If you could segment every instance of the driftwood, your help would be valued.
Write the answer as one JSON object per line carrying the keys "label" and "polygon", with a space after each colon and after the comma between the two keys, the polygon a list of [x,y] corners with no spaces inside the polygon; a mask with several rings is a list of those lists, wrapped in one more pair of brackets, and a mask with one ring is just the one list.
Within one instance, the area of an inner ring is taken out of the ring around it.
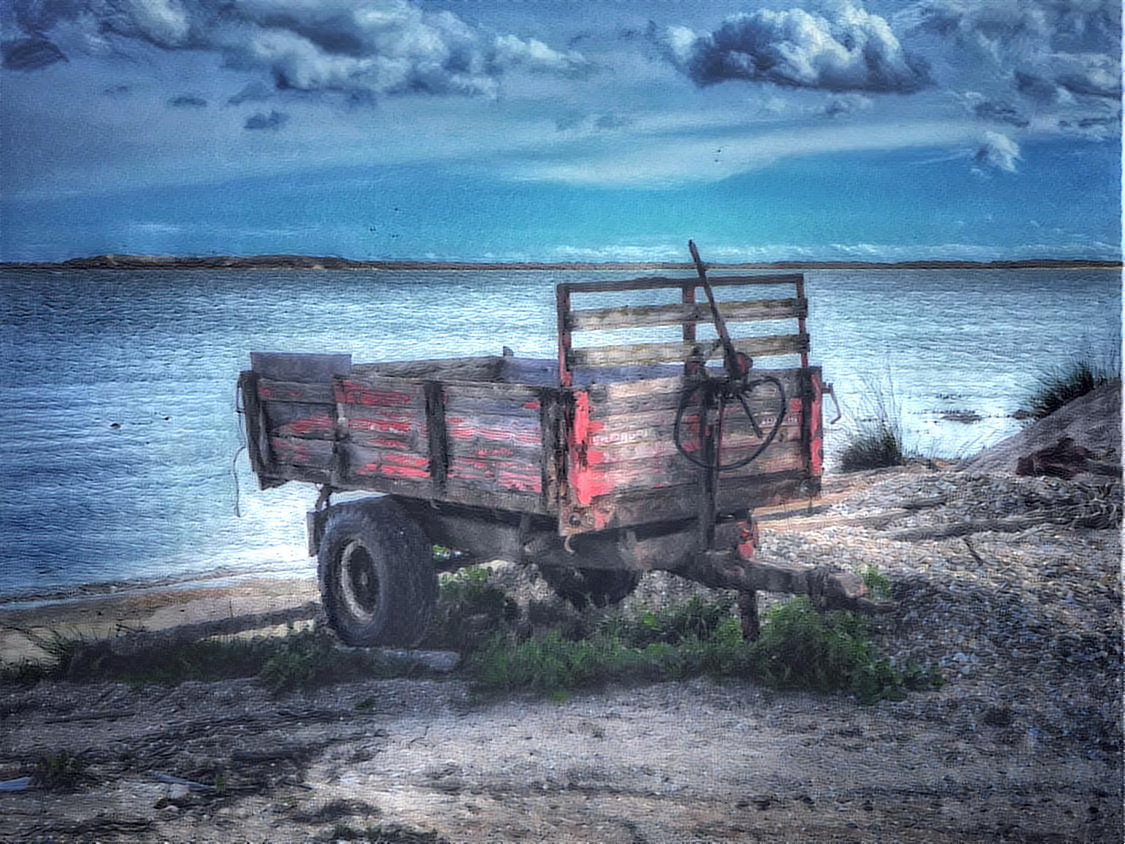
{"label": "driftwood", "polygon": [[891,538],[898,541],[921,541],[964,536],[982,532],[1019,532],[1044,524],[1051,524],[1069,528],[1080,527],[1103,529],[1118,527],[1120,523],[1120,512],[1105,511],[1093,511],[1072,515],[1065,512],[1033,515],[1002,519],[976,520],[900,530],[892,534]]}
{"label": "driftwood", "polygon": [[1034,452],[1017,460],[1016,474],[1023,476],[1046,476],[1070,479],[1076,475],[1085,472],[1116,477],[1121,477],[1122,469],[1119,464],[1106,463],[1095,460],[1096,454],[1075,442],[1072,437],[1062,437],[1054,445]]}

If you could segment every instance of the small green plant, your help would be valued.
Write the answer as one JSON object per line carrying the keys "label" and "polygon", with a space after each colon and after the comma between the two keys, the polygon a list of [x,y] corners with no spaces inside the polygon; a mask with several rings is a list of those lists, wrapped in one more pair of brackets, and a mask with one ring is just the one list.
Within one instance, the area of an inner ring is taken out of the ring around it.
{"label": "small green plant", "polygon": [[258,678],[273,694],[278,695],[296,690],[313,688],[351,679],[390,676],[397,671],[385,661],[378,652],[359,649],[341,649],[333,636],[322,630],[308,630],[293,633],[279,640],[258,673]]}
{"label": "small green plant", "polygon": [[452,574],[443,575],[440,582],[439,602],[426,639],[426,644],[432,647],[447,647],[469,652],[480,645],[495,631],[506,628],[519,618],[519,605],[502,590],[491,582],[491,570],[482,566],[468,566]]}
{"label": "small green plant", "polygon": [[761,637],[753,644],[753,672],[769,685],[780,688],[826,692],[838,689],[850,689],[862,703],[873,703],[883,699],[901,700],[907,691],[936,687],[942,682],[939,674],[910,665],[906,671],[900,671],[888,660],[878,657],[867,618],[851,612],[818,613],[806,597],[798,597],[767,611]]}
{"label": "small green plant", "polygon": [[859,573],[868,589],[872,599],[879,601],[891,600],[891,581],[879,571],[877,566],[869,564]]}
{"label": "small green plant", "polygon": [[1034,420],[1045,418],[1073,400],[1092,391],[1102,385],[1121,378],[1121,366],[1119,361],[1101,364],[1088,359],[1078,359],[1041,374],[1025,399],[1025,404],[1019,415],[1024,418]]}
{"label": "small green plant", "polygon": [[844,612],[819,613],[806,598],[796,598],[767,611],[760,639],[751,643],[742,639],[740,622],[728,601],[709,603],[697,599],[659,613],[645,612],[634,618],[610,617],[590,637],[572,641],[555,631],[519,642],[499,633],[473,659],[470,667],[479,685],[487,689],[526,689],[562,698],[571,689],[612,682],[632,682],[706,675],[756,677],[772,687],[827,692],[846,689],[865,703],[898,698],[908,690],[930,688],[941,681],[939,675],[910,665],[905,671],[878,656],[867,621],[856,614]]}
{"label": "small green plant", "polygon": [[34,783],[43,789],[67,791],[74,790],[85,781],[88,762],[79,754],[72,754],[68,751],[62,750],[57,752],[44,755],[37,761],[32,778]]}

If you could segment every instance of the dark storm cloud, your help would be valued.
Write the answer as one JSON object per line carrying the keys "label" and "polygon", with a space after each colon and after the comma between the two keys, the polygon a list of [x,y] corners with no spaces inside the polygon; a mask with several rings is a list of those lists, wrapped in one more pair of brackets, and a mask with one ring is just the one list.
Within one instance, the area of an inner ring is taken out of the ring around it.
{"label": "dark storm cloud", "polygon": [[1006,123],[1021,128],[1029,125],[1030,121],[1013,106],[1004,102],[983,101],[974,106],[974,113],[983,120]]}
{"label": "dark storm cloud", "polygon": [[841,5],[831,12],[817,15],[797,8],[784,11],[758,10],[729,18],[713,33],[698,35],[681,27],[672,27],[663,35],[667,55],[680,70],[701,86],[732,80],[774,83],[778,85],[836,91],[914,92],[930,83],[924,62],[904,50],[885,19],[852,5]]}
{"label": "dark storm cloud", "polygon": [[257,113],[248,117],[244,125],[245,130],[269,130],[276,131],[287,122],[288,118],[287,114],[277,112],[276,110],[271,110],[270,114],[261,113]]}
{"label": "dark storm cloud", "polygon": [[232,68],[262,72],[278,89],[387,93],[493,94],[500,74],[517,67],[533,72],[573,75],[589,67],[579,53],[557,51],[537,39],[485,33],[449,11],[428,11],[407,0],[320,0],[64,0],[15,0],[10,13],[20,30],[41,47],[23,47],[12,69],[30,69],[35,64],[50,63],[52,43],[45,38],[53,28],[65,24],[83,29],[89,42],[112,45],[139,40],[167,50],[185,49],[219,53]]}
{"label": "dark storm cloud", "polygon": [[1082,98],[1121,99],[1121,0],[1013,0],[1003,3],[979,3],[966,0],[925,0],[913,9],[916,31],[935,33],[961,49],[974,61],[1011,80],[1014,91],[1040,104],[1054,104],[1064,93]]}
{"label": "dark storm cloud", "polygon": [[33,37],[12,41],[4,42],[2,46],[3,62],[3,67],[10,70],[27,71],[37,70],[48,66],[60,61],[66,61],[66,57],[56,45],[44,38]]}

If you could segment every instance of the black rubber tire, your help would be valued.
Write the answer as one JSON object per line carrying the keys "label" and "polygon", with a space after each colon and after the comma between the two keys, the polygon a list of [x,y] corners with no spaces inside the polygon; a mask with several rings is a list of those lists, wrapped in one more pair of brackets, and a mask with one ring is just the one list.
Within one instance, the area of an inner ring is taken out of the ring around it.
{"label": "black rubber tire", "polygon": [[640,579],[640,573],[636,571],[613,569],[570,568],[547,566],[540,566],[539,570],[547,582],[557,594],[579,609],[583,609],[590,605],[601,608],[619,603],[636,589]]}
{"label": "black rubber tire", "polygon": [[435,606],[438,592],[437,576],[432,561],[432,546],[422,530],[389,497],[338,506],[329,514],[318,550],[318,573],[322,601],[329,624],[343,642],[353,646],[412,646],[422,638]]}

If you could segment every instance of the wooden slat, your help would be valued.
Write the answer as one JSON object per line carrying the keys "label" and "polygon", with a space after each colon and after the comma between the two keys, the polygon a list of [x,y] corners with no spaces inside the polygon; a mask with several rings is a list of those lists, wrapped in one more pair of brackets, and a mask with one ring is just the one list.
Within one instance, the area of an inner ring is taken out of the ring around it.
{"label": "wooden slat", "polygon": [[[658,277],[647,277],[625,280],[563,283],[557,286],[568,295],[604,292],[622,292],[657,289],[679,289],[685,287],[701,287],[700,282],[696,276],[680,278]],[[708,280],[712,287],[747,285],[762,285],[795,284],[802,278],[801,274],[776,274],[774,275],[728,276],[714,277],[708,276]]]}
{"label": "wooden slat", "polygon": [[290,422],[273,427],[270,432],[271,436],[287,438],[291,437],[296,438],[331,440],[335,438],[336,432],[336,420],[327,414],[311,416],[303,416]]}
{"label": "wooden slat", "polygon": [[[691,357],[694,346],[681,342],[667,343],[651,343],[604,347],[574,348],[570,350],[569,361],[571,367],[598,367],[622,365],[632,363],[649,363],[683,361]],[[735,349],[754,357],[790,354],[805,352],[809,349],[809,339],[807,334],[744,338],[734,340]],[[723,350],[719,340],[698,343],[708,360],[717,359],[723,357]]]}
{"label": "wooden slat", "polygon": [[479,416],[467,416],[447,414],[446,424],[450,441],[462,441],[483,440],[502,443],[523,444],[537,447],[541,442],[541,430],[539,418],[506,418],[495,415]]}
{"label": "wooden slat", "polygon": [[349,418],[347,419],[346,434],[347,440],[360,446],[390,448],[406,451],[413,451],[423,455],[428,454],[428,430],[424,425],[419,427],[413,423],[390,419]]}
{"label": "wooden slat", "polygon": [[[698,513],[698,482],[690,484],[618,494],[595,499],[590,509],[564,506],[560,514],[559,527],[561,535],[581,533],[592,528],[571,522],[571,515],[592,511],[596,513],[597,529],[618,528],[695,517]],[[717,510],[721,513],[805,500],[819,491],[820,478],[810,478],[803,472],[789,471],[747,478],[727,479],[720,483]]]}
{"label": "wooden slat", "polygon": [[422,490],[428,490],[430,476],[428,456],[415,453],[403,453],[395,449],[366,447],[349,442],[342,445],[345,455],[345,476],[355,479],[374,479],[385,478],[423,483]]}
{"label": "wooden slat", "polygon": [[[610,444],[604,444],[592,436],[587,456],[588,465],[606,466],[638,460],[663,461],[687,460],[679,452],[669,432],[656,432],[650,429],[633,431],[623,435],[614,435]],[[723,461],[729,463],[759,446],[760,440],[748,431],[737,433],[728,429],[725,433],[723,443]],[[781,427],[766,453],[776,445],[799,442],[801,430],[799,424],[786,424]],[[695,452],[698,440],[691,431],[684,430],[684,448]],[[654,473],[660,472],[654,462]]]}
{"label": "wooden slat", "polygon": [[257,384],[258,395],[261,400],[269,402],[293,402],[319,404],[331,404],[335,402],[331,383],[326,381],[318,383],[308,382],[295,382],[273,381],[261,378]]}
{"label": "wooden slat", "polygon": [[488,439],[481,437],[451,439],[449,445],[449,454],[452,461],[462,458],[479,459],[516,459],[538,467],[542,456],[542,442],[529,443],[524,441]]}
{"label": "wooden slat", "polygon": [[504,491],[485,489],[474,483],[454,478],[448,478],[443,500],[479,508],[491,508],[497,511],[525,512],[542,514],[552,512],[543,505],[542,495],[530,492]]}
{"label": "wooden slat", "polygon": [[481,458],[459,457],[451,460],[448,471],[448,477],[465,485],[494,492],[521,492],[539,494],[541,490],[541,475],[538,462],[534,461],[504,459],[499,457]]}
{"label": "wooden slat", "polygon": [[[643,413],[649,417],[638,424],[657,424],[659,418],[651,414],[665,414],[670,425],[683,399],[682,386],[673,392],[654,392],[647,395],[642,393],[632,397],[598,401],[595,397],[589,403],[591,420],[600,422],[607,427],[620,428],[624,424],[629,424],[629,417]],[[764,384],[750,392],[747,402],[757,419],[762,414],[773,413],[778,407],[779,396],[773,384]],[[802,398],[796,384],[782,382],[790,412],[800,411]],[[728,414],[744,415],[740,403],[732,402],[728,406]],[[685,410],[685,414],[692,414],[698,406],[698,395],[696,400]]]}
{"label": "wooden slat", "polygon": [[494,399],[484,399],[457,395],[456,391],[460,387],[447,387],[445,399],[445,411],[448,416],[477,417],[498,417],[506,419],[516,418],[537,419],[540,412],[540,404],[538,396],[522,397],[512,397],[508,400],[501,402]]}
{"label": "wooden slat", "polygon": [[332,441],[297,438],[277,437],[272,437],[269,442],[272,455],[275,463],[316,468],[328,468],[331,464],[334,451]]}
{"label": "wooden slat", "polygon": [[[602,370],[598,374],[598,381],[587,388],[591,399],[591,411],[597,405],[607,405],[616,406],[619,400],[661,394],[673,394],[678,396],[684,387],[682,368],[665,364],[662,369],[674,371],[674,375],[662,377],[641,377],[616,380],[613,376],[620,371],[631,371],[629,367]],[[800,371],[795,369],[770,369],[754,366],[750,377],[774,376],[783,383],[787,396],[797,396],[801,382]],[[722,377],[722,371],[716,367],[711,367],[716,376]],[[814,367],[815,372],[819,372],[819,367]]]}
{"label": "wooden slat", "polygon": [[[611,330],[701,323],[711,325],[714,319],[708,304],[673,304],[575,310],[569,314],[569,324],[572,331]],[[807,316],[807,299],[788,298],[718,303],[719,312],[727,323],[767,320],[798,319]]]}
{"label": "wooden slat", "polygon": [[[698,484],[702,469],[681,456],[657,462],[646,459],[580,469],[572,467],[570,482],[580,496],[584,493],[592,498],[605,496],[610,497],[625,493],[649,489],[654,490],[672,486]],[[804,465],[803,452],[799,441],[771,445],[759,458],[742,468],[721,474],[720,486],[740,478],[761,476],[777,472],[800,471]],[[696,501],[699,494],[697,486],[692,494]]]}
{"label": "wooden slat", "polygon": [[328,439],[334,437],[336,404],[313,404],[302,402],[270,401],[265,403],[265,413],[270,434],[280,436],[292,436]]}
{"label": "wooden slat", "polygon": [[421,413],[425,411],[425,398],[422,382],[411,382],[400,379],[376,377],[358,379],[350,378],[337,378],[334,382],[334,400],[343,405],[354,404],[402,409],[411,408]]}

